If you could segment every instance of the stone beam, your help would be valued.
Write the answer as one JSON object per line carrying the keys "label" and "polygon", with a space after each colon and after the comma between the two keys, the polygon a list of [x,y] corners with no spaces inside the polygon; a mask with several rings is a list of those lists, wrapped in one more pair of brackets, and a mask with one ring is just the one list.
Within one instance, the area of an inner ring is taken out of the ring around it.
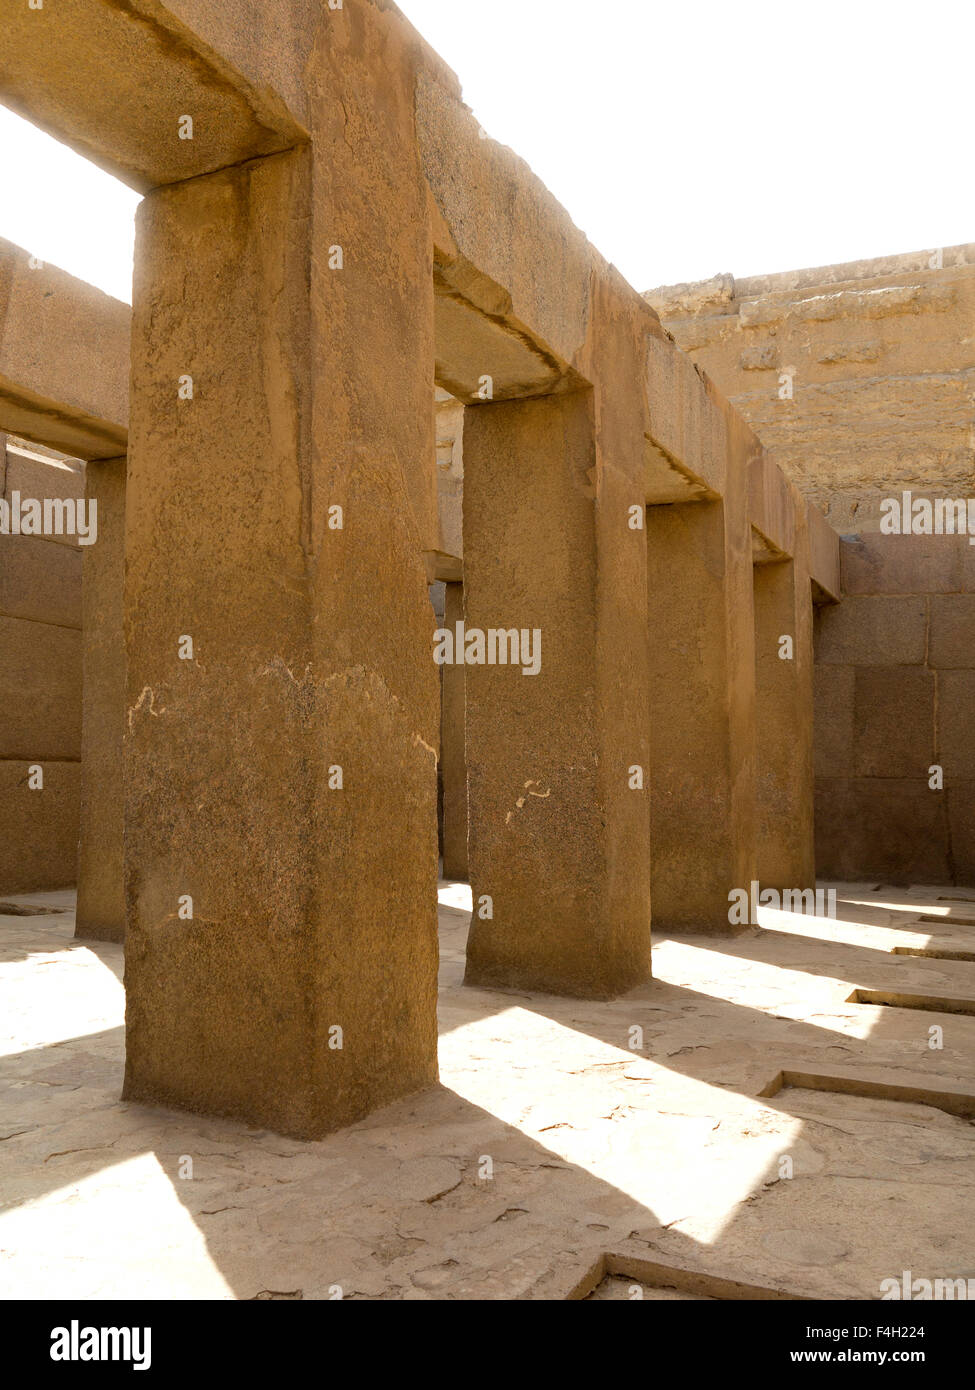
{"label": "stone beam", "polygon": [[645,388],[648,419],[644,439],[647,505],[716,500],[725,486],[725,459],[726,437],[723,429],[725,408],[712,384],[696,369],[690,359],[679,351],[659,324],[647,336],[647,355]]}
{"label": "stone beam", "polygon": [[551,394],[572,377],[569,369],[532,339],[528,333],[505,322],[510,309],[510,297],[484,277],[473,275],[465,264],[439,262],[435,265],[434,282],[436,293],[435,323],[437,347],[436,384],[465,404],[487,399],[514,399]]}
{"label": "stone beam", "polygon": [[[261,4],[256,0],[194,0],[164,4],[159,0],[58,0],[35,10],[19,0],[2,0],[4,42],[0,51],[0,90],[6,105],[141,192],[290,148],[308,137],[306,130],[274,83],[289,72],[269,59],[270,48],[282,42],[275,20],[287,14],[288,65],[301,58],[298,24],[312,22],[308,0],[297,7]],[[233,60],[228,57],[229,28],[237,30]],[[230,11],[222,23],[216,11]],[[185,119],[192,118],[192,136]]]}
{"label": "stone beam", "polygon": [[130,330],[131,315],[128,306],[50,265],[34,266],[27,251],[0,239],[0,429],[80,459],[115,458],[125,451],[127,437]]}
{"label": "stone beam", "polygon": [[[437,292],[437,382],[464,401],[478,403],[478,385],[489,375],[494,399],[515,399],[574,390],[593,382],[600,368],[587,367],[587,347],[591,340],[587,286],[608,280],[610,270],[550,193],[515,153],[489,139],[460,99],[436,81],[420,77],[416,97],[417,130],[424,171],[430,188]],[[717,499],[724,485],[723,440],[728,404],[719,390],[677,345],[644,298],[627,286],[620,294],[620,308],[644,336],[646,416],[644,432],[645,501],[650,505]],[[756,522],[787,536],[791,522],[788,508],[777,510],[787,487],[774,463],[766,461]]]}
{"label": "stone beam", "polygon": [[840,550],[840,538],[815,502],[807,502],[806,523],[808,535],[809,567],[816,602],[835,602],[841,599],[842,593]]}
{"label": "stone beam", "polygon": [[[476,401],[477,385],[485,374],[493,376],[494,399],[509,399],[576,390],[593,382],[589,369],[591,285],[618,279],[558,203],[513,151],[487,139],[467,107],[437,82],[421,78],[417,88],[417,130],[424,171],[430,187],[438,296],[438,382],[463,400]],[[717,497],[722,410],[717,392],[678,348],[642,296],[621,281],[618,307],[643,339],[645,412],[642,436],[645,502],[679,502]]]}
{"label": "stone beam", "polygon": [[749,474],[749,513],[753,536],[753,558],[757,564],[778,561],[795,553],[797,520],[805,510],[805,502],[762,448],[756,438],[756,447]]}
{"label": "stone beam", "polygon": [[434,208],[434,241],[438,275],[450,288],[511,336],[524,341],[541,377],[559,378],[575,362],[586,342],[591,276],[599,258],[564,210],[525,163],[511,150],[487,138],[457,92],[433,74],[419,73],[415,98],[415,119],[419,149]]}

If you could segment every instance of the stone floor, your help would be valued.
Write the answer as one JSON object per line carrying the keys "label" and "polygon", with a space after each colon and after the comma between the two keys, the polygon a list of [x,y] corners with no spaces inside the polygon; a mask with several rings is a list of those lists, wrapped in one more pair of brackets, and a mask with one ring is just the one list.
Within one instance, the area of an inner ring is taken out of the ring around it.
{"label": "stone floor", "polygon": [[[322,1142],[304,1145],[239,1125],[120,1103],[123,1038],[122,950],[74,943],[71,894],[30,895],[7,901],[45,913],[0,917],[0,1298],[319,1298],[408,1299],[630,1297],[708,1297],[710,1277],[806,1297],[877,1298],[884,1277],[975,1277],[975,1127],[970,1119],[923,1104],[790,1086],[761,1097],[781,1072],[816,1073],[970,1093],[975,1116],[975,1016],[848,1002],[854,987],[975,1000],[975,961],[892,954],[894,947],[975,952],[975,890],[840,885],[837,921],[764,911],[761,927],[740,938],[659,938],[654,945],[655,983],[609,1005],[461,988],[469,888],[445,883],[442,887],[441,1085]],[[648,1262],[684,1271],[674,1282],[646,1273]]]}

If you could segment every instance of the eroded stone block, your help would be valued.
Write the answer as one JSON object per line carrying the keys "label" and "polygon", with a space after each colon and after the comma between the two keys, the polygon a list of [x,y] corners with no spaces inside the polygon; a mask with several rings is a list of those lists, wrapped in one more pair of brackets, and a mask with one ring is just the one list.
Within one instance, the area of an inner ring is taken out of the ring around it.
{"label": "eroded stone block", "polygon": [[43,761],[43,789],[33,789],[29,786],[31,761],[0,758],[0,895],[69,888],[76,880],[78,836],[80,767],[78,763],[52,760]]}
{"label": "eroded stone block", "polygon": [[0,617],[0,711],[0,758],[36,759],[80,759],[82,634],[79,630],[16,618]]}
{"label": "eroded stone block", "polygon": [[827,665],[816,663],[814,675],[815,772],[817,777],[845,778],[851,775],[853,768],[854,700],[855,669],[851,666]]}
{"label": "eroded stone block", "polygon": [[935,758],[935,678],[931,672],[921,667],[868,667],[855,670],[854,729],[854,776],[868,778],[926,778]]}
{"label": "eroded stone block", "polygon": [[816,660],[826,664],[836,664],[889,666],[922,664],[925,659],[927,623],[927,599],[923,596],[885,597],[852,597],[839,604],[819,608],[817,615]]}
{"label": "eroded stone block", "polygon": [[82,620],[82,548],[53,544],[44,538],[0,535],[0,615],[80,629]]}
{"label": "eroded stone block", "polygon": [[930,627],[929,660],[932,667],[946,669],[970,669],[975,666],[975,593],[935,594],[930,599]]}

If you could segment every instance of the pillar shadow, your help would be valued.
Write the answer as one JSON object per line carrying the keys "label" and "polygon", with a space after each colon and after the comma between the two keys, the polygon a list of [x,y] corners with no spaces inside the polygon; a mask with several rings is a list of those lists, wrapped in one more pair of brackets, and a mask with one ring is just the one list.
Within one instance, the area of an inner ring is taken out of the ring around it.
{"label": "pillar shadow", "polygon": [[[185,1297],[330,1297],[336,1285],[351,1299],[560,1297],[604,1251],[628,1240],[655,1258],[755,1282],[789,1282],[790,1253],[812,1251],[814,1266],[794,1268],[791,1284],[819,1296],[870,1297],[870,1288],[816,1234],[826,1218],[813,1188],[782,1185],[769,1168],[760,1135],[746,1138],[756,1115],[778,1116],[797,1128],[789,1143],[803,1162],[835,1122],[814,1113],[824,1098],[789,1092],[761,1101],[757,1093],[774,1072],[791,1063],[877,1064],[878,1043],[902,1043],[904,1025],[875,1008],[869,1038],[852,1037],[824,1003],[822,1018],[790,1018],[787,1008],[809,1000],[784,986],[781,1013],[658,980],[610,1004],[461,988],[468,913],[442,908],[442,1039],[516,1008],[605,1045],[611,1053],[576,1072],[538,1075],[525,1095],[542,1104],[557,1081],[564,1087],[554,1107],[570,1106],[590,1070],[648,1062],[692,1083],[713,1087],[718,1124],[743,1126],[754,1191],[731,1202],[722,1229],[705,1241],[681,1231],[671,1195],[661,1203],[646,1199],[646,1173],[662,1140],[670,1144],[668,1174],[692,1168],[719,1180],[720,1166],[702,1165],[698,1129],[682,1130],[679,1110],[644,1105],[619,1133],[634,1165],[612,1183],[571,1158],[571,1123],[548,1126],[568,1133],[565,1147],[551,1146],[455,1090],[439,1085],[319,1142],[301,1143],[225,1121],[120,1102],[124,1039],[121,1026],[18,1053],[0,1062],[0,1160],[7,1171],[0,1213],[61,1192],[122,1209],[132,1163],[151,1162],[154,1197],[170,1204],[184,1252],[164,1279]],[[776,955],[797,941],[789,932],[748,937],[680,939],[723,959],[758,960],[762,946]],[[61,1259],[96,1259],[104,1281],[120,1286],[133,1255],[129,1244],[113,1258],[57,1245]],[[765,1239],[779,1239],[760,1213],[768,1195],[787,1206],[793,1244],[769,1253]],[[64,943],[56,954],[90,949],[117,975],[121,949],[99,944]],[[843,972],[862,974],[881,952],[846,946]],[[943,1207],[951,1226],[968,1219],[969,1194],[961,1193]],[[906,1229],[890,1260],[911,1267],[910,1229]],[[15,961],[38,954],[21,935],[32,919],[19,919]],[[959,1043],[975,1044],[975,1019],[955,1018]],[[632,1026],[644,1029],[644,1049],[629,1049]],[[180,1177],[181,1161],[193,1158],[193,1179]],[[628,1189],[628,1171],[643,1194],[642,1201]],[[40,935],[43,954],[51,950],[50,930]],[[481,1176],[485,1157],[494,1164],[494,1177]],[[849,1222],[853,1208],[832,1215]],[[707,1182],[692,1204],[707,1199]]]}

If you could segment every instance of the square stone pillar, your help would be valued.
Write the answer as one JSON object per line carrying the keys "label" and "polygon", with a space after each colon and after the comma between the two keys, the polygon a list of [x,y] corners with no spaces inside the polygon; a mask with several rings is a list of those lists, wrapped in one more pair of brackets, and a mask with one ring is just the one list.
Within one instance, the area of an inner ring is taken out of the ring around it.
{"label": "square stone pillar", "polygon": [[[443,875],[445,879],[465,880],[468,876],[468,800],[465,746],[465,693],[466,667],[460,664],[447,664],[442,669],[441,755],[443,789]],[[462,583],[448,582],[445,586],[445,604],[444,627],[452,632],[464,618],[464,587]]]}
{"label": "square stone pillar", "polygon": [[729,892],[748,888],[755,875],[755,685],[751,539],[746,506],[745,470],[728,466],[725,499],[647,508],[649,620],[652,644],[651,711],[651,804],[652,844],[651,887],[655,927],[682,932],[736,934],[744,928],[729,924]]}
{"label": "square stone pillar", "polygon": [[754,569],[757,741],[757,877],[763,888],[802,890],[815,887],[813,721],[813,603],[807,558],[805,525],[799,517],[794,558],[775,563],[757,564]]}
{"label": "square stone pillar", "polygon": [[82,616],[83,657],[81,789],[76,937],[121,942],[125,934],[123,843],[124,820],[123,745],[126,699],[125,648],[123,625],[123,596],[125,544],[126,457],[88,462],[85,471],[85,493],[89,511],[96,506],[97,542],[83,549]]}
{"label": "square stone pillar", "polygon": [[467,983],[597,998],[616,996],[649,977],[649,819],[646,792],[630,787],[630,767],[647,763],[644,691],[647,683],[644,535],[627,527],[627,511],[636,494],[626,471],[603,464],[595,433],[593,392],[584,392],[468,407],[464,428],[464,516],[466,625],[468,634],[496,629],[531,634],[541,658],[537,674],[522,674],[522,664],[469,664],[466,669],[470,871],[474,908],[467,952]]}
{"label": "square stone pillar", "polygon": [[316,1137],[436,1080],[436,749],[439,708],[422,540],[411,501],[411,470],[432,457],[433,297],[426,203],[413,145],[410,71],[370,53],[364,67],[383,85],[346,96],[360,114],[351,139],[340,83],[358,79],[360,66],[335,62],[335,78],[316,87],[311,145],[154,190],[140,206],[137,229],[125,595],[127,662],[125,854],[127,1030],[125,1098],[218,1114],[299,1137]]}

